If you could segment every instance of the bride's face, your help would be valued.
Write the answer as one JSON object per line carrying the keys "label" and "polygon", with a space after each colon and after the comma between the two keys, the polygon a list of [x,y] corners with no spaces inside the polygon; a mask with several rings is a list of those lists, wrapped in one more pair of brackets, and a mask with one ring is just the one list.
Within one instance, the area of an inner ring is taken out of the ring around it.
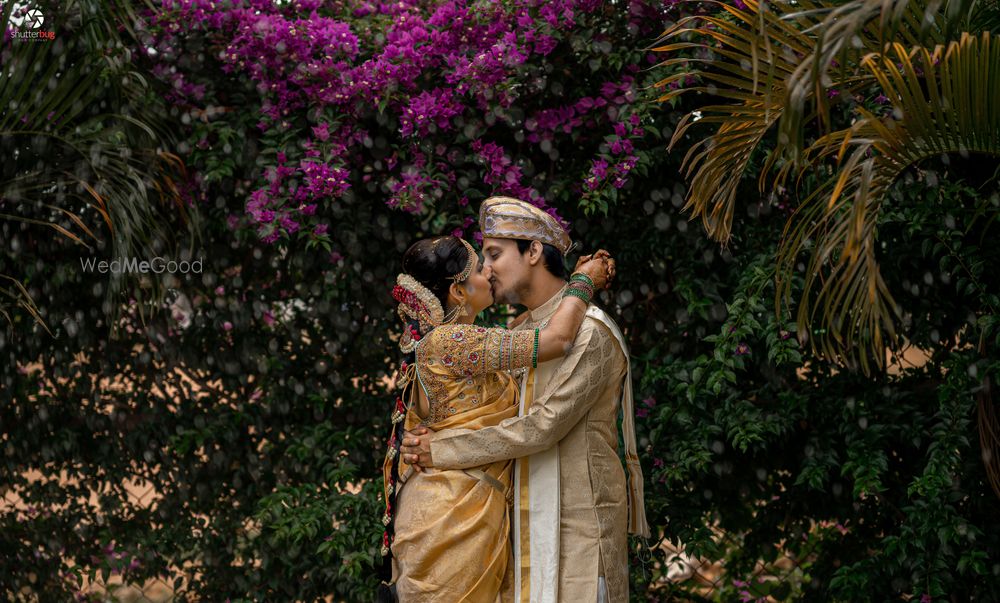
{"label": "bride's face", "polygon": [[493,304],[493,297],[491,289],[490,276],[490,269],[484,267],[478,256],[474,257],[474,265],[471,273],[468,279],[462,285],[465,290],[467,298],[467,303],[471,308],[474,314],[477,314]]}

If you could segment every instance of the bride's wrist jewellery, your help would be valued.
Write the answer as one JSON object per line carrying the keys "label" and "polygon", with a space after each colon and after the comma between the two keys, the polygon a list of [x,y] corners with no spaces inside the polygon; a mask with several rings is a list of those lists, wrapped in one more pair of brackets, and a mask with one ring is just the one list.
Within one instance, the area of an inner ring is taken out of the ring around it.
{"label": "bride's wrist jewellery", "polygon": [[576,297],[589,304],[594,296],[595,289],[592,279],[584,273],[577,272],[572,275],[563,297],[571,296]]}

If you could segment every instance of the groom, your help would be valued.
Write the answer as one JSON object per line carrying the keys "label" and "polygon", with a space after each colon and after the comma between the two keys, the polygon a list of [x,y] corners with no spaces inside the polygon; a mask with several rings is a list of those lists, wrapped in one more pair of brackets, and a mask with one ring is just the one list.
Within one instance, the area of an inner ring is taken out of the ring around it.
{"label": "groom", "polygon": [[[436,434],[423,426],[405,434],[401,449],[405,461],[425,468],[464,469],[506,459],[515,459],[513,499],[514,602],[523,603],[628,602],[627,532],[649,536],[643,505],[642,475],[636,452],[629,364],[626,344],[616,324],[596,306],[591,306],[569,353],[560,359],[540,364],[522,377],[519,416],[480,430],[446,430]],[[495,303],[524,304],[530,312],[518,329],[540,329],[555,313],[566,285],[564,258],[572,242],[556,219],[531,204],[511,198],[493,197],[484,201],[480,213],[485,268],[490,268]],[[622,424],[628,480],[618,455],[617,417],[620,410],[624,412]]]}

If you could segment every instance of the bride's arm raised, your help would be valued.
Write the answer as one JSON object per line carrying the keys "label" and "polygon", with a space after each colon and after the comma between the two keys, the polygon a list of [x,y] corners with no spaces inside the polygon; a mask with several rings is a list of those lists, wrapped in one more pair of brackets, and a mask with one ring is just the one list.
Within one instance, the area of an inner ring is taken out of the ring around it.
{"label": "bride's arm raised", "polygon": [[[546,327],[539,330],[538,339],[537,362],[540,363],[565,356],[572,346],[587,310],[588,302],[576,295],[568,294],[562,300],[556,312],[549,321]],[[609,258],[606,252],[600,251],[592,256],[580,258],[573,275],[584,274],[593,282],[593,291],[589,292],[591,296],[605,287],[610,277],[614,272],[614,261]],[[580,290],[571,282],[569,293]]]}
{"label": "bride's arm raised", "polygon": [[597,290],[604,287],[614,273],[614,261],[602,250],[592,257],[581,258],[573,275],[586,275],[593,284],[570,281],[568,293],[545,328],[536,330],[522,329],[487,328],[468,324],[450,324],[434,328],[416,349],[418,375],[431,369],[464,380],[474,375],[512,369],[534,367],[538,363],[565,356],[571,348],[586,312],[587,302]]}

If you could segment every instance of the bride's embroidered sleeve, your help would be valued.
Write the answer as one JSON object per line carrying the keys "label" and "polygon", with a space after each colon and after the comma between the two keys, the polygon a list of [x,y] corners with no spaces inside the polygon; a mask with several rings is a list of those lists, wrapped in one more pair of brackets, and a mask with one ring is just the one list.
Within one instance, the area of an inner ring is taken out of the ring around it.
{"label": "bride's embroidered sleeve", "polygon": [[500,328],[488,328],[471,325],[446,325],[434,329],[430,334],[427,349],[430,359],[458,375],[468,376],[486,374],[510,369],[532,367],[537,363],[538,330],[524,330],[516,331]]}

